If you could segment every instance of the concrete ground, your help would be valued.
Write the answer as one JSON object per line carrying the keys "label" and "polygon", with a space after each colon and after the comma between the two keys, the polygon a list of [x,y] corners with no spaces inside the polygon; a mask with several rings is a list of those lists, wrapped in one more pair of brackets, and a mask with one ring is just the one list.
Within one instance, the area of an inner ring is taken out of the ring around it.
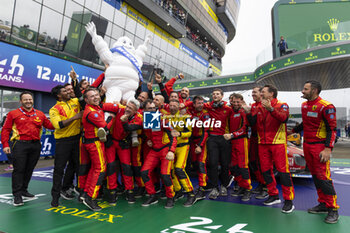
{"label": "concrete ground", "polygon": [[[335,158],[346,159],[350,159],[350,138],[340,138],[336,144],[332,153],[334,159]],[[53,166],[54,162],[54,158],[42,157],[39,160],[37,165],[36,168],[41,168]],[[0,174],[9,173],[12,171],[4,171],[5,167],[6,169],[8,165],[6,162],[0,162]]]}

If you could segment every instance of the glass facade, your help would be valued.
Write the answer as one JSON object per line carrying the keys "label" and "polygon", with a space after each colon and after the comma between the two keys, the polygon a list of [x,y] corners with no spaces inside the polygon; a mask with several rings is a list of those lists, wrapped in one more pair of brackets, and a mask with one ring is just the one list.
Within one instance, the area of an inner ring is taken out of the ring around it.
{"label": "glass facade", "polygon": [[[200,61],[181,48],[181,42],[172,37],[156,25],[156,22],[152,22],[128,5],[117,0],[112,1],[96,0],[0,0],[1,11],[0,16],[0,39],[23,47],[39,51],[48,54],[77,62],[86,65],[102,64],[93,48],[87,48],[87,41],[92,39],[87,34],[84,27],[88,22],[93,21],[97,26],[98,32],[110,46],[121,36],[128,36],[133,42],[135,47],[143,43],[145,38],[148,34],[152,35],[152,41],[149,47],[148,54],[143,63],[154,65],[163,70],[165,76],[169,78],[174,76],[181,72],[185,74],[185,79],[197,79],[206,77],[209,64],[206,64]],[[222,41],[226,40],[223,32],[215,31],[213,26],[208,27],[219,36]]]}

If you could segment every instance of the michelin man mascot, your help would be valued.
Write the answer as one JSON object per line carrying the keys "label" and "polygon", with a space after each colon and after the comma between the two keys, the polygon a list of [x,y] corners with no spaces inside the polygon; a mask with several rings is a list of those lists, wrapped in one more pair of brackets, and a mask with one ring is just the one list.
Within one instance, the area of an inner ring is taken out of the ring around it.
{"label": "michelin man mascot", "polygon": [[[120,37],[113,45],[111,50],[101,36],[97,35],[96,31],[96,27],[94,23],[90,21],[85,28],[92,38],[92,42],[100,58],[104,64],[109,65],[105,72],[105,76],[104,85],[107,89],[106,96],[106,102],[112,103],[112,102],[116,101],[120,102],[122,99],[127,101],[134,99],[135,91],[139,86],[139,82],[143,80],[141,70],[142,64],[147,52],[147,47],[151,39],[150,34],[146,38],[144,44],[137,46],[139,47],[135,50],[133,43],[128,37]],[[136,132],[132,132],[133,146],[137,146],[137,136]]]}

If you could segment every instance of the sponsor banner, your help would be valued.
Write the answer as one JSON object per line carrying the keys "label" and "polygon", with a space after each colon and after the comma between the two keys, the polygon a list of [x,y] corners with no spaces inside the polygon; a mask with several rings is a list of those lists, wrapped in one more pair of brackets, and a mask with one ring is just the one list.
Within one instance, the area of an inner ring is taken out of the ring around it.
{"label": "sponsor banner", "polygon": [[124,2],[123,2],[120,9],[123,12],[128,16],[133,19],[137,22],[145,27],[145,28],[154,33],[164,40],[172,45],[177,48],[179,48],[180,43],[181,42],[170,35],[170,34],[160,28],[147,18],[145,17],[132,7],[126,3]]}
{"label": "sponsor banner", "polygon": [[192,50],[182,43],[181,42],[179,49],[185,52],[186,53],[191,57],[197,61],[201,64],[207,67],[209,66],[209,62],[200,56]]}
{"label": "sponsor banner", "polygon": [[53,87],[57,85],[62,85],[70,81],[69,73],[71,70],[71,66],[73,66],[78,75],[78,80],[85,79],[91,83],[101,74],[100,70],[78,64],[48,55],[25,49],[12,45],[6,43],[0,42],[0,85],[5,86],[39,91],[50,92]]}
{"label": "sponsor banner", "polygon": [[[180,90],[184,87],[193,88],[202,88],[209,87],[222,86],[224,85],[237,83],[250,82],[254,81],[254,77],[252,73],[247,75],[240,75],[229,77],[222,78],[218,76],[217,79],[209,79],[196,81],[192,80],[193,81],[176,82],[172,88],[176,91]],[[160,91],[158,86],[154,86],[153,90],[156,91],[154,92]]]}
{"label": "sponsor banner", "polygon": [[[55,131],[49,130],[45,130],[44,128],[43,133],[43,134],[41,138],[41,143],[42,147],[40,156],[44,157],[47,156],[53,156],[55,153],[55,141],[53,133]],[[2,143],[0,141],[0,161],[6,161],[8,160],[6,155],[7,154],[3,153]],[[1,140],[1,136],[0,138]]]}
{"label": "sponsor banner", "polygon": [[213,10],[209,5],[206,0],[199,0],[200,3],[207,12],[212,18],[217,24],[218,22],[218,18]]}
{"label": "sponsor banner", "polygon": [[[318,46],[333,43],[339,41],[348,41],[350,38],[350,17],[349,13],[350,7],[350,2],[347,0],[338,1],[330,0],[317,0],[313,1],[307,0],[292,0],[288,1],[280,1],[275,6],[273,10],[274,18],[274,40],[277,46],[281,36],[283,35],[288,44],[288,49],[295,49],[299,51]],[[278,48],[276,47],[276,56],[279,56]]]}
{"label": "sponsor banner", "polygon": [[273,72],[282,68],[286,68],[307,62],[311,62],[326,58],[333,57],[350,54],[350,44],[344,44],[340,45],[334,45],[334,46],[306,52],[294,55],[295,56],[289,56],[285,58],[265,64],[257,69],[254,74],[256,79],[269,73]]}

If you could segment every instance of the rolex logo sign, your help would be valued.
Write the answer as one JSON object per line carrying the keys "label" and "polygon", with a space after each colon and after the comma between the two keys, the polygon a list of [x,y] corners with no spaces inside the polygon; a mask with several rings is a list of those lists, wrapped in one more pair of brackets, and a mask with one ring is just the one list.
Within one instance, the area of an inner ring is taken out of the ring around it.
{"label": "rolex logo sign", "polygon": [[333,32],[337,30],[339,22],[340,22],[338,19],[332,18],[327,21],[330,28]]}

